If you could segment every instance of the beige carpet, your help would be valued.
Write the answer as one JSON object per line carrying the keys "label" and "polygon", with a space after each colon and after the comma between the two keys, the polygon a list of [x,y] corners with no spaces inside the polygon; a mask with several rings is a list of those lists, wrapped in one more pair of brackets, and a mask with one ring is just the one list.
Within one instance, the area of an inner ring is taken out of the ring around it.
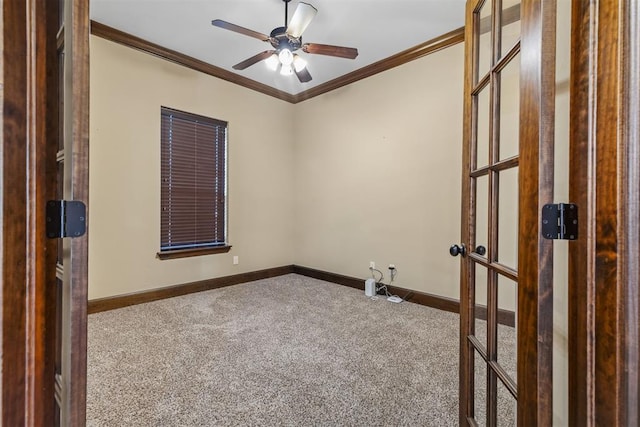
{"label": "beige carpet", "polygon": [[[458,419],[458,315],[408,303],[394,304],[383,299],[371,300],[361,291],[296,275],[279,277],[96,314],[89,316],[87,426],[341,426],[456,426]],[[500,405],[501,425],[513,425],[513,409],[508,400]]]}

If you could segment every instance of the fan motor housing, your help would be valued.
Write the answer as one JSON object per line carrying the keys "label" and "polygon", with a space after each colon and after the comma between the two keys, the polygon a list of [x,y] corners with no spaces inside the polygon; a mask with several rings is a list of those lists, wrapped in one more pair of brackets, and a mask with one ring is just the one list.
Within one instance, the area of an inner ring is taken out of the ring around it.
{"label": "fan motor housing", "polygon": [[288,49],[292,52],[300,48],[302,44],[302,37],[296,38],[289,37],[286,33],[286,27],[278,27],[271,31],[270,36],[270,42],[273,47],[278,50],[284,49]]}

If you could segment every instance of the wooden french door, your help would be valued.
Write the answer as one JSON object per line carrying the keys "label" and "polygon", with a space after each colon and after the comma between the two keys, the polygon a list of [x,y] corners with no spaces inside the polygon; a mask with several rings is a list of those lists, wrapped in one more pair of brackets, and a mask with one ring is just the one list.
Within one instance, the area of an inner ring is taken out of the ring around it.
{"label": "wooden french door", "polygon": [[[58,149],[56,157],[57,169],[57,200],[80,201],[88,207],[89,130],[89,0],[59,0],[59,25],[57,33],[58,95],[58,118],[59,128]],[[56,296],[55,397],[55,414],[56,424],[67,426],[84,426],[86,416],[86,346],[87,332],[88,234],[79,237],[71,236],[58,239],[58,253],[56,267]]]}
{"label": "wooden french door", "polygon": [[452,247],[452,255],[461,254],[461,302],[460,425],[500,426],[505,425],[551,425],[552,415],[552,252],[552,241],[542,238],[540,215],[543,205],[553,201],[553,152],[555,85],[555,2],[547,0],[469,0],[467,4],[465,40],[466,46],[462,196],[462,245]]}
{"label": "wooden french door", "polygon": [[88,204],[88,108],[89,90],[88,79],[89,29],[88,0],[14,0],[2,2],[3,59],[1,63],[3,91],[2,96],[3,117],[2,138],[2,205],[2,298],[2,399],[0,424],[8,426],[83,426],[85,422],[87,271],[87,234],[76,238],[51,239],[48,225],[53,219],[47,212],[48,202],[55,199],[77,200]]}

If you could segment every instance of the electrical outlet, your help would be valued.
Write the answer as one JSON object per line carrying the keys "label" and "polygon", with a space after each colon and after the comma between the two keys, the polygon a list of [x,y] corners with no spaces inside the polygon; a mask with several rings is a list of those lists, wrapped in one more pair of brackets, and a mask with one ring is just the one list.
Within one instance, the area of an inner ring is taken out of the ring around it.
{"label": "electrical outlet", "polygon": [[239,257],[237,256],[233,256],[233,265],[238,265],[239,263]]}
{"label": "electrical outlet", "polygon": [[388,268],[391,270],[395,269],[396,268],[394,264],[389,264]]}
{"label": "electrical outlet", "polygon": [[375,269],[375,263],[374,261],[370,261],[369,268],[374,269]]}

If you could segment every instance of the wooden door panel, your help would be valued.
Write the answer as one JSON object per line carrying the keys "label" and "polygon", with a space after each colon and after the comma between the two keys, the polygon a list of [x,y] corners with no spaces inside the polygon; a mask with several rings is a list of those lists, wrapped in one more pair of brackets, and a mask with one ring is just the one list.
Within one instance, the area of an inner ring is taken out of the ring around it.
{"label": "wooden door panel", "polygon": [[465,94],[465,145],[463,151],[462,243],[467,247],[467,255],[461,262],[461,317],[460,424],[512,425],[518,418],[518,425],[549,425],[551,421],[551,365],[552,343],[550,339],[539,341],[538,337],[550,338],[552,334],[552,282],[551,242],[542,240],[538,218],[542,205],[552,201],[553,165],[555,18],[555,3],[550,0],[472,0],[467,3]]}
{"label": "wooden door panel", "polygon": [[555,108],[555,1],[524,0],[521,6],[522,17],[521,56],[520,149],[520,161],[519,272],[520,280],[519,284],[518,323],[519,335],[537,339],[521,339],[518,343],[518,358],[519,400],[518,425],[552,425],[552,380],[553,296],[553,241],[542,238],[540,216],[543,205],[553,202],[553,151]]}
{"label": "wooden door panel", "polygon": [[[64,84],[59,93],[63,107],[60,117],[63,130],[61,148],[56,159],[63,165],[64,182],[63,189],[64,200],[82,201],[88,207],[88,194],[89,76],[89,29],[88,0],[65,0],[59,4],[64,10],[61,30],[57,33],[64,35],[58,44],[63,60],[61,70]],[[86,343],[88,264],[88,226],[85,236],[63,239],[63,261],[57,268],[62,271],[62,280],[59,292],[60,305],[57,311],[59,330],[58,348],[56,352],[60,361],[59,371],[55,377],[59,385],[59,408],[61,424],[67,426],[84,426],[86,416]]]}

